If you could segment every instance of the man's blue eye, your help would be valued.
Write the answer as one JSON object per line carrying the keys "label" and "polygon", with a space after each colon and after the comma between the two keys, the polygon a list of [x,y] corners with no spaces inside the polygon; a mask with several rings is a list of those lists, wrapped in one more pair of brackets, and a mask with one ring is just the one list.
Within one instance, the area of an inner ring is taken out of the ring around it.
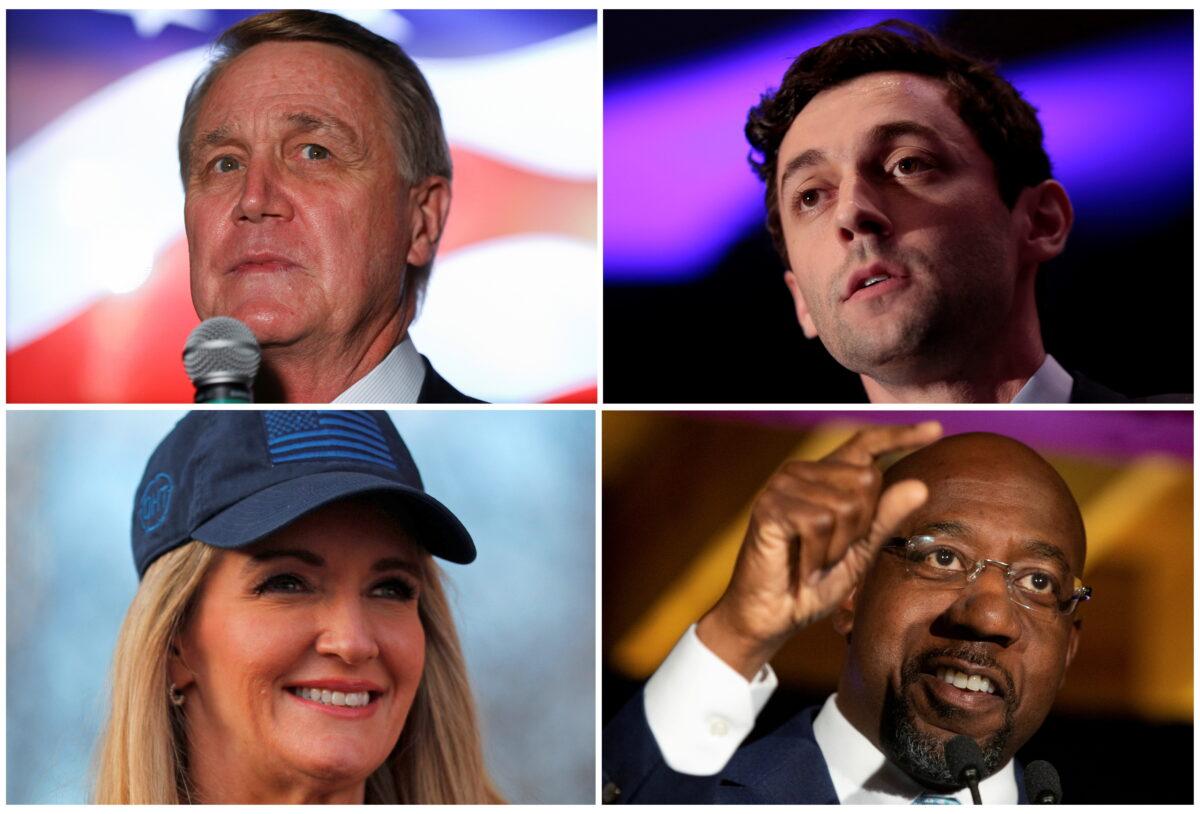
{"label": "man's blue eye", "polygon": [[321,145],[313,144],[307,144],[302,147],[302,155],[309,160],[324,160],[330,157],[329,151]]}
{"label": "man's blue eye", "polygon": [[240,163],[234,158],[230,156],[223,156],[216,161],[213,168],[219,173],[225,173],[232,172],[240,168]]}

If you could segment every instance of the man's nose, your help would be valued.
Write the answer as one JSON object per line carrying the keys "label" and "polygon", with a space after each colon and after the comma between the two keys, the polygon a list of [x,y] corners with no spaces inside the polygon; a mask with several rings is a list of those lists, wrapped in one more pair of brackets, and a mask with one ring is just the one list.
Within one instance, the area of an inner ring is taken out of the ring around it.
{"label": "man's nose", "polygon": [[293,211],[290,195],[282,172],[270,158],[250,158],[244,177],[244,182],[234,214],[236,220],[260,223],[269,218],[292,219]]}
{"label": "man's nose", "polygon": [[334,656],[351,665],[367,662],[379,655],[378,642],[366,611],[358,599],[345,599],[323,604],[320,610],[319,626],[320,630],[316,643],[316,649],[319,654]]}
{"label": "man's nose", "polygon": [[975,579],[958,592],[953,603],[944,614],[943,619],[952,629],[945,632],[955,638],[994,642],[1004,647],[1010,646],[1020,638],[1022,630],[1022,620],[1020,615],[1025,611],[1012,601],[1004,572],[1001,568],[988,566],[984,568]]}
{"label": "man's nose", "polygon": [[838,202],[836,212],[836,220],[842,239],[848,243],[869,236],[885,238],[892,234],[892,225],[884,210],[879,190],[869,180],[859,173],[850,173],[843,180],[838,192]]}

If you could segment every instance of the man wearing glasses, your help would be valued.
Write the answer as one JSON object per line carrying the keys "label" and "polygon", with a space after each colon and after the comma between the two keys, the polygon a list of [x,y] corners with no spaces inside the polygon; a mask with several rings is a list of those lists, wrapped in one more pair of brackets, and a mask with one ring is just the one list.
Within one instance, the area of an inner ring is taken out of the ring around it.
{"label": "man wearing glasses", "polygon": [[[1087,547],[1079,507],[1059,474],[1033,450],[1002,435],[968,434],[944,438],[937,422],[866,429],[820,462],[787,462],[760,492],[728,587],[719,602],[688,631],[642,691],[605,729],[605,799],[623,802],[848,803],[971,802],[967,792],[946,766],[945,743],[964,734],[979,744],[983,757],[981,795],[985,803],[1026,803],[1020,769],[1012,757],[1044,721],[1078,646],[1077,604],[1091,595],[1080,581]],[[835,695],[752,743],[741,746],[777,682],[768,662],[793,634],[828,615],[849,645]],[[881,474],[876,463],[882,456],[917,449]]]}

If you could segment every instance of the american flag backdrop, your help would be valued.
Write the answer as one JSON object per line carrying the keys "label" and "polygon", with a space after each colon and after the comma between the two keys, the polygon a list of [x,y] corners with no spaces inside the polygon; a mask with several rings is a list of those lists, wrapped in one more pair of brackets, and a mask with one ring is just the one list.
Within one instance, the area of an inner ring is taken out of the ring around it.
{"label": "american flag backdrop", "polygon": [[[190,299],[175,141],[185,93],[208,59],[210,44],[219,32],[253,11],[171,10],[128,11],[8,11],[7,397],[10,402],[187,402],[193,393],[179,360],[184,340],[197,321]],[[595,228],[601,97],[595,11],[339,11],[404,47],[426,74],[441,108],[455,164],[454,201],[422,312],[411,330],[417,346],[456,387],[488,401],[593,401],[596,395],[599,270]]]}

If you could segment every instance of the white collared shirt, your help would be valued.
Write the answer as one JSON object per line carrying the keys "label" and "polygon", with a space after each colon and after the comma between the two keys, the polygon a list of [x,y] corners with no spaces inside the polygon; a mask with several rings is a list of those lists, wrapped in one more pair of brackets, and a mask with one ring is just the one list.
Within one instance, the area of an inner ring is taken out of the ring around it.
{"label": "white collared shirt", "polygon": [[378,365],[334,399],[332,403],[416,403],[419,396],[426,372],[424,363],[411,338],[406,336]]}
{"label": "white collared shirt", "polygon": [[1074,379],[1050,354],[1046,354],[1044,361],[1035,373],[1023,386],[1010,403],[1069,403]]}
{"label": "white collared shirt", "polygon": [[[692,624],[647,683],[642,696],[647,722],[666,764],[675,771],[695,775],[712,775],[721,771],[750,732],[756,718],[777,686],[777,679],[769,664],[749,683],[699,640]],[[828,766],[838,798],[842,803],[910,803],[925,790],[898,768],[843,716],[836,704],[836,693],[828,699],[814,721],[814,736]],[[980,783],[981,798],[989,803],[1016,803],[1018,797],[1014,764],[1010,763]],[[970,791],[962,788],[954,797],[965,804],[971,804]]]}
{"label": "white collared shirt", "polygon": [[[836,692],[825,703],[813,722],[814,736],[826,761],[836,793],[842,804],[909,804],[927,790],[888,760],[885,755],[847,720],[836,705]],[[981,799],[989,804],[1017,804],[1018,796],[1014,765],[1011,759],[1001,770],[984,779],[979,785]],[[964,805],[972,805],[972,800],[969,789],[964,788],[951,795]]]}

